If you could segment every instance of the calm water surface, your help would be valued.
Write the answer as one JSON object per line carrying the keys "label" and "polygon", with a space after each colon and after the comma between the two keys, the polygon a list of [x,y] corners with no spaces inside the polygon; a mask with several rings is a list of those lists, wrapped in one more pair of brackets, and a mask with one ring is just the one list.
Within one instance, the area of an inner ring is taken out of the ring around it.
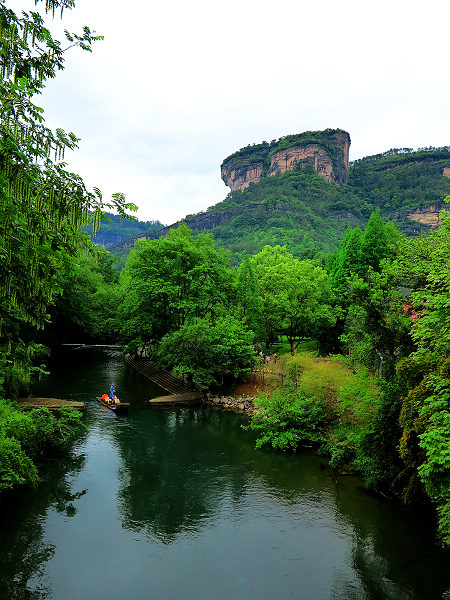
{"label": "calm water surface", "polygon": [[[89,433],[69,454],[44,462],[43,482],[37,490],[14,495],[0,504],[0,598],[17,599],[190,599],[359,599],[438,599],[450,583],[450,557],[434,546],[430,524],[407,512],[394,503],[381,501],[365,492],[356,478],[333,478],[313,453],[285,456],[254,450],[253,435],[240,429],[246,418],[211,408],[150,408],[146,400],[163,392],[125,365],[119,349],[103,348],[72,349],[62,352],[51,376],[34,393],[86,401]],[[113,380],[121,400],[131,402],[129,416],[118,417],[95,401],[95,396],[107,390]]]}

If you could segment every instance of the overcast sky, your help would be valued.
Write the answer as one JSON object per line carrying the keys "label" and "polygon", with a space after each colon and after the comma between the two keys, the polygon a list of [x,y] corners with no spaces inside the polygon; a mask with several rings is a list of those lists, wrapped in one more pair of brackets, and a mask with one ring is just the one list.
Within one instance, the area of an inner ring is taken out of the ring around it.
{"label": "overcast sky", "polygon": [[[350,160],[394,148],[450,145],[450,97],[449,28],[450,6],[449,0],[407,1],[286,0],[282,2],[247,0],[144,1],[76,0],[76,9],[64,14],[63,26],[73,31],[86,24],[105,36],[91,55],[74,48],[67,53],[65,71],[48,83],[45,94],[35,102],[46,109],[47,125],[73,131],[81,140],[79,150],[68,158],[70,168],[79,173],[90,187],[97,186],[107,195],[119,190],[140,207],[137,216],[143,220],[158,220],[168,224],[223,200],[229,190],[219,178],[222,159],[245,145],[309,130],[341,127],[351,134]],[[6,0],[7,6],[29,10],[34,6],[31,0]]]}

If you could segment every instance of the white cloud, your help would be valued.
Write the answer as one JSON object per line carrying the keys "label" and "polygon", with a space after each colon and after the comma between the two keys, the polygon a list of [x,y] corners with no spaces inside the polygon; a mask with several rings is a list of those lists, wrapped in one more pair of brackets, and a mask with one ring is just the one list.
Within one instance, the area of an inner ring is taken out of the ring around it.
{"label": "white cloud", "polygon": [[[106,36],[91,56],[76,49],[69,51],[65,71],[49,84],[41,103],[47,108],[48,124],[72,130],[82,139],[80,150],[70,159],[70,167],[80,173],[89,185],[97,185],[107,194],[120,190],[140,206],[139,218],[171,222],[223,200],[228,190],[220,180],[220,163],[229,154],[247,144],[302,131],[338,127],[348,130],[352,138],[351,159],[393,148],[450,144],[449,95],[447,26],[450,10],[446,1],[408,1],[365,3],[353,0],[341,3],[329,0],[317,3],[288,0],[281,4],[252,0],[233,0],[220,4],[204,0],[158,2],[129,1],[125,7],[102,0],[79,0],[75,9],[61,25],[71,30],[87,23]],[[17,0],[6,4],[32,9],[33,2]]]}

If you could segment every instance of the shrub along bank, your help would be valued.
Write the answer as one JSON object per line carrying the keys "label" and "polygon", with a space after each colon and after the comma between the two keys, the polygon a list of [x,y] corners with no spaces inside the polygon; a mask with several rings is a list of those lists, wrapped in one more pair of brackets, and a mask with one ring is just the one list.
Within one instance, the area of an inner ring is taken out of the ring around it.
{"label": "shrub along bank", "polygon": [[87,428],[81,421],[82,416],[80,412],[69,408],[62,408],[56,418],[46,407],[25,412],[20,409],[16,403],[5,400],[0,400],[0,492],[23,484],[36,485],[39,481],[38,467],[36,463],[37,459],[45,453],[61,447],[71,440],[85,432]]}
{"label": "shrub along bank", "polygon": [[317,358],[311,353],[304,353],[291,357],[283,357],[279,362],[282,385],[270,391],[259,393],[254,402],[259,411],[253,415],[249,428],[258,433],[257,448],[267,445],[280,450],[295,450],[302,445],[317,445],[322,452],[331,456],[331,466],[343,466],[355,468],[356,460],[359,455],[361,442],[367,429],[375,418],[380,405],[380,392],[372,376],[362,367],[356,368],[348,364],[345,358],[338,356],[331,358]]}

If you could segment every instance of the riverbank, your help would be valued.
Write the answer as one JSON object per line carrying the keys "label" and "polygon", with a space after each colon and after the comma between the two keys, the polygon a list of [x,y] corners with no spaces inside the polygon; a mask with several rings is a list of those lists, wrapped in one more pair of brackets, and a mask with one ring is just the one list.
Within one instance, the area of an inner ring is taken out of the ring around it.
{"label": "riverbank", "polygon": [[[237,384],[232,393],[222,395],[210,393],[207,397],[207,404],[247,415],[251,420],[251,428],[259,432],[257,446],[268,445],[275,449],[295,451],[297,447],[314,445],[320,453],[329,458],[331,466],[339,472],[361,474],[366,478],[366,471],[360,467],[370,450],[365,442],[380,408],[380,390],[373,377],[366,369],[350,366],[343,356],[317,357],[314,353],[302,352],[293,357],[284,355],[276,363],[258,364],[246,380]],[[258,417],[263,411],[264,417]]]}
{"label": "riverbank", "polygon": [[[39,481],[39,475],[36,460],[55,448],[63,445],[84,433],[87,429],[82,420],[82,413],[63,404],[67,401],[56,401],[58,411],[51,412],[45,405],[47,400],[51,400],[50,404],[54,405],[53,399],[38,398],[33,400],[42,400],[39,409],[32,405],[20,404],[6,400],[0,399],[0,491],[14,488],[21,485],[36,485]],[[85,403],[77,403],[84,406]]]}
{"label": "riverbank", "polygon": [[254,403],[255,397],[245,396],[244,397],[238,396],[238,397],[230,395],[221,396],[210,394],[208,394],[206,398],[206,404],[246,414],[251,416],[259,412]]}

